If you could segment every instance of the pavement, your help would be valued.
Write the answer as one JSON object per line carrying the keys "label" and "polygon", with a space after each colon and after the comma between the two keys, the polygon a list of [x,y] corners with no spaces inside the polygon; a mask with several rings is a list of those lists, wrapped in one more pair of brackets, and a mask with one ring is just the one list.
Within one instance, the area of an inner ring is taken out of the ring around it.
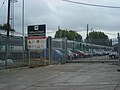
{"label": "pavement", "polygon": [[120,90],[120,72],[117,71],[117,65],[108,63],[67,63],[69,64],[58,65],[54,65],[42,67],[34,68],[13,69],[4,70],[0,70],[0,90]]}

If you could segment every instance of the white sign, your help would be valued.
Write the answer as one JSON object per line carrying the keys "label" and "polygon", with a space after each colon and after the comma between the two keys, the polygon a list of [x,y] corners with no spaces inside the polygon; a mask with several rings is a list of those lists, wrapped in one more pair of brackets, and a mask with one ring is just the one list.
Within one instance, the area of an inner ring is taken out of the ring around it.
{"label": "white sign", "polygon": [[33,50],[39,50],[47,48],[46,47],[46,37],[34,36],[30,36],[32,37],[28,37],[27,40],[28,49]]}
{"label": "white sign", "polygon": [[38,26],[36,26],[38,25],[34,26],[34,30],[38,30]]}

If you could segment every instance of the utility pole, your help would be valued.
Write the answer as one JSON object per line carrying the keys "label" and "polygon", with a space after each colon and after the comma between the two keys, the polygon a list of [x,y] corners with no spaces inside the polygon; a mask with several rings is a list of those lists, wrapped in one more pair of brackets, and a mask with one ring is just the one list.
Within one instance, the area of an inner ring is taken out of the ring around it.
{"label": "utility pole", "polygon": [[9,42],[9,37],[10,25],[10,0],[8,0],[8,9],[7,22],[7,35],[6,39],[5,52],[6,56],[5,57],[5,68],[7,68],[7,59],[9,55],[9,49],[10,51]]}
{"label": "utility pole", "polygon": [[[60,26],[58,26],[58,31],[61,30]],[[62,33],[61,31],[59,37],[62,37]]]}
{"label": "utility pole", "polygon": [[25,58],[24,52],[25,48],[25,41],[24,28],[24,0],[22,2],[22,31],[23,43],[23,48],[22,46],[23,52],[23,61]]}
{"label": "utility pole", "polygon": [[9,37],[10,25],[10,0],[8,0],[8,10],[7,23],[7,37]]}
{"label": "utility pole", "polygon": [[58,30],[60,30],[60,26],[58,26]]}
{"label": "utility pole", "polygon": [[90,42],[89,41],[88,31],[89,29],[89,24],[87,24],[87,30],[86,39],[86,43]]}
{"label": "utility pole", "polygon": [[87,38],[88,40],[88,36],[89,24],[87,24]]}

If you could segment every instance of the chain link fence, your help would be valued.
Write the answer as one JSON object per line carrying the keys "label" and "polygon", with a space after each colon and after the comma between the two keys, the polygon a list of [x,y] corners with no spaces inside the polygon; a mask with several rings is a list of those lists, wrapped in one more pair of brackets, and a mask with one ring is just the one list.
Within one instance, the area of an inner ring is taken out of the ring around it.
{"label": "chain link fence", "polygon": [[[72,62],[118,62],[118,58],[119,56],[118,51],[118,47],[117,43],[118,45],[118,41],[117,39],[113,39],[113,40],[110,41],[112,42],[107,42],[106,46],[105,46],[103,41],[101,40],[96,40],[96,43],[103,44],[101,45],[93,44],[93,42],[95,41],[91,40],[89,40],[89,41],[85,43],[73,41],[67,41],[67,43],[68,49],[69,49],[75,53],[78,54],[79,57],[77,59],[73,59]],[[90,41],[94,41],[92,42]]]}
{"label": "chain link fence", "polygon": [[[23,52],[23,46],[22,41],[23,43],[23,38],[19,37],[11,37],[10,40],[11,44],[10,45],[9,55],[7,58],[7,68],[12,68],[28,66],[32,67],[49,65],[52,64],[62,64],[68,62],[68,63],[71,62],[118,62],[119,55],[118,52],[118,41],[117,39],[113,39],[110,47],[108,44],[108,46],[92,44],[91,42],[87,42],[87,43],[72,41],[66,39],[68,38],[51,38],[49,41],[47,38],[46,44],[47,44],[45,49],[41,50],[28,50],[27,47],[27,40],[25,37],[25,49]],[[6,54],[5,51],[5,36],[0,36],[0,69],[4,69],[6,68],[5,63]],[[100,41],[99,42],[100,44]]]}
{"label": "chain link fence", "polygon": [[[47,41],[46,45],[47,44],[45,49],[39,50],[29,50],[27,44],[27,38],[25,38],[25,49],[23,52],[23,47],[22,43],[23,39],[20,37],[11,38],[10,40],[9,53],[7,59],[7,67],[6,64],[5,57],[6,59],[5,45],[6,43],[4,39],[7,37],[3,36],[1,37],[0,38],[0,42],[1,40],[0,45],[0,69],[11,68],[21,67],[28,66],[32,67],[48,65],[53,64],[58,64],[65,63],[67,59],[66,53],[67,47],[67,40],[66,38],[62,39],[52,39],[51,37],[50,44],[47,42],[49,42],[47,39],[46,43]],[[55,41],[58,40],[57,42]]]}

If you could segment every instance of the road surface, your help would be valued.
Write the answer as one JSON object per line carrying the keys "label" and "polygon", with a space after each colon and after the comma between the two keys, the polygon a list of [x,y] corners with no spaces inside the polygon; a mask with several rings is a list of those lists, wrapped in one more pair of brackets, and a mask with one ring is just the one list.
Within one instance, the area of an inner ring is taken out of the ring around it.
{"label": "road surface", "polygon": [[120,90],[120,72],[117,71],[117,65],[112,64],[108,63],[67,63],[69,64],[57,65],[50,66],[35,68],[22,68],[16,69],[0,70],[0,90]]}

